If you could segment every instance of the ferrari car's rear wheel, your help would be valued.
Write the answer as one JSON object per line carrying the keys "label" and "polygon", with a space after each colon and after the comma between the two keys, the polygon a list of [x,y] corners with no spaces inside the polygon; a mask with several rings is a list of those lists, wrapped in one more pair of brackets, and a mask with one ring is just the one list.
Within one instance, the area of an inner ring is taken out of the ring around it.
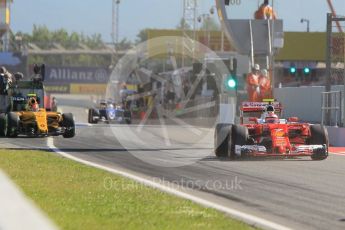
{"label": "ferrari car's rear wheel", "polygon": [[7,136],[10,137],[17,137],[18,135],[19,122],[19,118],[17,114],[13,112],[9,112],[7,116]]}
{"label": "ferrari car's rear wheel", "polygon": [[6,136],[7,132],[7,120],[6,115],[7,114],[3,113],[1,114],[0,115],[0,136],[2,137]]}
{"label": "ferrari car's rear wheel", "polygon": [[75,136],[75,124],[73,116],[71,113],[65,113],[67,114],[63,114],[62,117],[63,118],[62,125],[65,129],[65,133],[63,135],[64,138],[71,138]]}
{"label": "ferrari car's rear wheel", "polygon": [[217,124],[216,127],[214,141],[214,151],[216,156],[219,157],[231,157],[231,142],[232,138],[231,137],[232,125],[230,124],[226,124],[220,123],[222,124]]}
{"label": "ferrari car's rear wheel", "polygon": [[325,127],[321,125],[311,125],[310,128],[311,136],[309,140],[309,144],[314,145],[326,145],[326,150],[321,152],[314,153],[311,157],[314,160],[323,160],[327,158],[328,156],[328,146],[329,144],[328,133]]}
{"label": "ferrari car's rear wheel", "polygon": [[248,128],[244,126],[240,125],[234,125],[232,128],[232,147],[231,151],[234,157],[236,155],[235,152],[235,145],[237,145],[242,146],[247,144],[248,143],[249,135]]}

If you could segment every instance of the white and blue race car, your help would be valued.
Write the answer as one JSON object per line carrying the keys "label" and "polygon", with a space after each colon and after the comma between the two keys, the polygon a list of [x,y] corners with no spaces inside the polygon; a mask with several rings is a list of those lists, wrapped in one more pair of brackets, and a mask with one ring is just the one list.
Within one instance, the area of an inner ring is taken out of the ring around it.
{"label": "white and blue race car", "polygon": [[88,114],[88,122],[92,124],[96,124],[99,122],[104,122],[108,124],[110,123],[127,124],[131,124],[131,112],[128,110],[123,109],[121,106],[115,106],[115,102],[109,101],[101,100],[96,108],[90,108]]}

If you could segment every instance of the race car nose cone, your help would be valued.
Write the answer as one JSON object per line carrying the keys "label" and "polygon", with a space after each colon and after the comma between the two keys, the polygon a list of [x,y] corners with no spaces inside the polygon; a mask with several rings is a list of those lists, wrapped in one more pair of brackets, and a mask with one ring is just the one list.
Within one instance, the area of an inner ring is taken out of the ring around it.
{"label": "race car nose cone", "polygon": [[282,153],[286,153],[286,147],[284,146],[279,146],[278,149],[279,153],[284,154]]}

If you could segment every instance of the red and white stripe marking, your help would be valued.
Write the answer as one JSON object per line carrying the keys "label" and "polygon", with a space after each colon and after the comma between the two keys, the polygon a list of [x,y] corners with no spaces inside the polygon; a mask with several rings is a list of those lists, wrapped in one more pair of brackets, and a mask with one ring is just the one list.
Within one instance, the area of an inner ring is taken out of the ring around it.
{"label": "red and white stripe marking", "polygon": [[345,156],[345,147],[329,147],[329,153],[334,155]]}

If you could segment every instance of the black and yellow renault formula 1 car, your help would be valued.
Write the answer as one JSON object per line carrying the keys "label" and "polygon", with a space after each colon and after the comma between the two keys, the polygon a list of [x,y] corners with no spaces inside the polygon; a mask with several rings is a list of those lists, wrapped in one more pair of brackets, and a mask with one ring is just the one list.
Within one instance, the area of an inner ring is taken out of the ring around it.
{"label": "black and yellow renault formula 1 car", "polygon": [[34,111],[26,110],[18,111],[12,111],[6,114],[0,114],[1,126],[1,134],[10,137],[17,137],[18,135],[22,135],[34,137],[43,136],[56,136],[61,135],[66,138],[71,138],[75,136],[75,125],[73,117],[71,113],[62,114],[58,112],[53,112],[47,111],[43,108]]}
{"label": "black and yellow renault formula 1 car", "polygon": [[[0,114],[0,135],[11,137],[16,137],[20,135],[35,137],[44,136],[56,136],[61,135],[65,138],[71,138],[75,136],[75,125],[73,115],[70,113],[64,113],[48,111],[44,108],[40,108],[38,107],[35,111],[31,108],[27,108],[27,101],[37,99],[32,94],[26,97],[18,96],[12,97],[13,105],[13,110],[7,113]],[[37,100],[38,103],[41,100]]]}
{"label": "black and yellow renault formula 1 car", "polygon": [[57,136],[61,135],[65,138],[71,138],[75,136],[75,124],[73,116],[71,113],[63,113],[50,111],[47,105],[44,104],[45,92],[43,83],[44,77],[34,79],[17,81],[12,90],[7,96],[10,100],[5,112],[0,113],[0,136],[16,137],[20,135],[23,136],[37,137],[46,136]]}

